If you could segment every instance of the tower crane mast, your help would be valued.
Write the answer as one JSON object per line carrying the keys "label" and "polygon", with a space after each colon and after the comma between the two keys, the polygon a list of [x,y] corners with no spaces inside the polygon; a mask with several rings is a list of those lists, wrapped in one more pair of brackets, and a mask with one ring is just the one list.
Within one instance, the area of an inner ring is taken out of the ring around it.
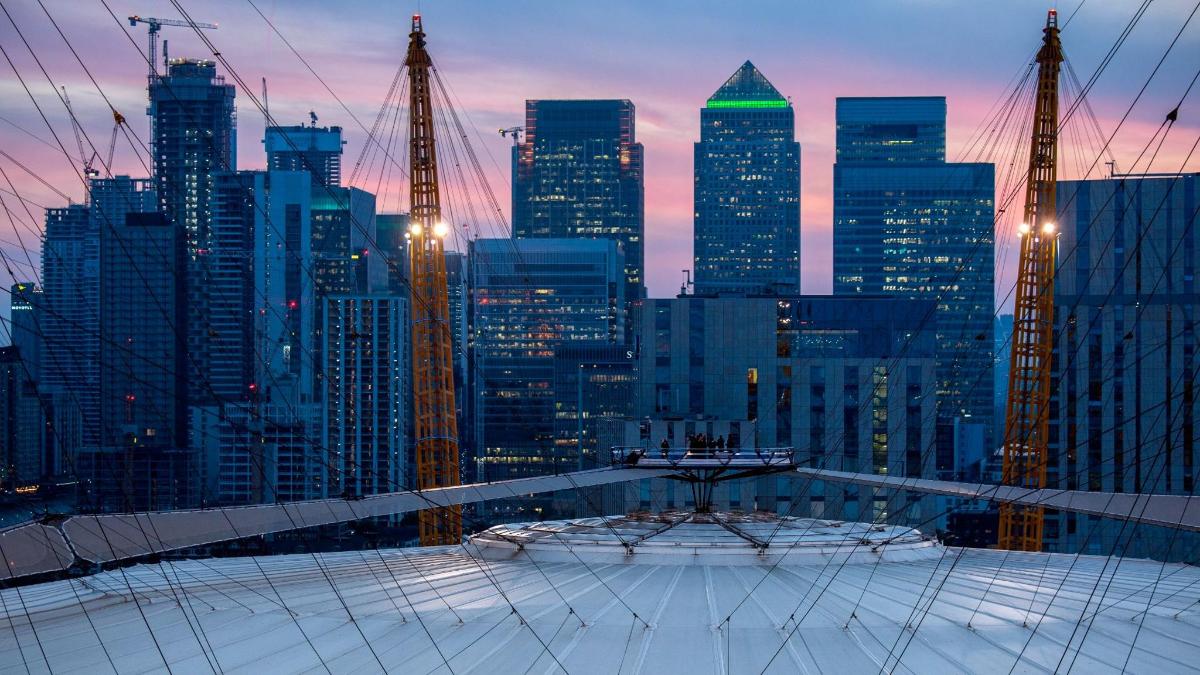
{"label": "tower crane mast", "polygon": [[[1002,480],[1004,484],[1034,489],[1045,487],[1047,473],[1049,415],[1054,316],[1054,279],[1057,243],[1055,222],[1058,120],[1058,81],[1063,57],[1056,11],[1050,9],[1044,31],[1043,44],[1037,55],[1038,75],[1024,212],[1020,228],[1021,244],[1015,297],[1013,331],[1003,453]],[[1042,507],[1001,504],[998,546],[1012,550],[1037,551],[1041,548],[1045,512]]]}
{"label": "tower crane mast", "polygon": [[[422,490],[459,485],[459,454],[448,295],[443,241],[449,232],[447,224],[442,222],[432,107],[431,74],[432,62],[426,48],[421,16],[413,15],[406,64],[409,76],[410,108],[410,224],[409,237],[413,355],[413,391],[418,488]],[[459,544],[461,540],[461,506],[449,506],[422,510],[419,515],[419,534],[421,545]]]}

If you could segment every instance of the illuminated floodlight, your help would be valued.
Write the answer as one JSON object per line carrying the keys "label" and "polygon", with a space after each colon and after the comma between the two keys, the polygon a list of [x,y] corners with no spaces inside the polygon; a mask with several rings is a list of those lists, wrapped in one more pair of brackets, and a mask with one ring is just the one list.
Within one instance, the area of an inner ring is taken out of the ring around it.
{"label": "illuminated floodlight", "polygon": [[409,229],[409,233],[413,236],[420,236],[422,232],[422,227],[420,223],[412,223]]}
{"label": "illuminated floodlight", "polygon": [[449,230],[449,226],[443,221],[439,221],[433,225],[433,233],[436,237],[440,238],[444,238],[448,234]]}
{"label": "illuminated floodlight", "polygon": [[1027,235],[1031,230],[1031,226],[1027,223],[1021,223],[1018,228],[1020,235]]}

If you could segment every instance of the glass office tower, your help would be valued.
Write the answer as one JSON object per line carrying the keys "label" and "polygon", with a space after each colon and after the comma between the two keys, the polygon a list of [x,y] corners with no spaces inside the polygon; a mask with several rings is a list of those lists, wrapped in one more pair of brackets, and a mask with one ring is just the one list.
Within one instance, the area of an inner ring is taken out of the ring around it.
{"label": "glass office tower", "polygon": [[560,347],[619,345],[625,333],[625,311],[623,261],[619,245],[614,241],[566,239],[486,239],[473,242],[469,254],[474,299],[472,329],[474,416],[479,480],[499,480],[574,470],[578,467],[577,447],[572,445],[560,452],[555,445],[555,367]]}
{"label": "glass office tower", "polygon": [[794,136],[794,112],[791,104],[748,60],[710,97],[701,113],[701,139],[694,147],[694,240],[695,288],[697,294],[777,292],[798,293],[800,274],[800,147]]}
{"label": "glass office tower", "polygon": [[565,238],[610,239],[620,242],[624,251],[625,297],[630,303],[644,297],[644,214],[643,147],[635,139],[635,106],[628,100],[527,100],[526,105],[525,140],[513,147],[513,236],[517,238]]}
{"label": "glass office tower", "polygon": [[[1200,246],[1200,173],[1183,174],[1121,175],[1108,179],[1059,182],[1059,259],[1055,280],[1055,357],[1053,362],[1047,487],[1072,490],[1187,495],[1196,494],[1199,403],[1197,393],[1197,319],[1200,315],[1200,295],[1196,280]],[[1050,551],[1194,561],[1200,538],[1196,533],[1061,512],[1046,512],[1045,547]]]}
{"label": "glass office tower", "polygon": [[834,294],[890,295],[937,300],[937,309],[926,319],[937,324],[938,431],[935,464],[943,476],[956,472],[956,458],[969,449],[956,447],[956,439],[973,439],[972,454],[993,448],[994,168],[991,164],[945,162],[945,97],[899,97],[895,98],[838,98],[837,103],[837,161],[834,168]]}

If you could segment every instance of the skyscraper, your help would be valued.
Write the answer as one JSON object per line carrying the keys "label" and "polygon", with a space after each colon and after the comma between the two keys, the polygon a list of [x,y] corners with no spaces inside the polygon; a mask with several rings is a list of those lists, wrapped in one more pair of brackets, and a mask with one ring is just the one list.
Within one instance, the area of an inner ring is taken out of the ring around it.
{"label": "skyscraper", "polygon": [[329,464],[329,496],[362,496],[398,490],[406,483],[406,410],[410,397],[406,332],[408,320],[407,298],[387,295],[339,295],[326,298],[324,362],[326,389],[324,396],[323,435],[325,451]]}
{"label": "skyscraper", "polygon": [[53,399],[57,418],[78,420],[78,424],[55,430],[63,455],[69,455],[82,443],[97,444],[99,434],[99,235],[87,205],[72,205],[67,207],[47,209],[42,252],[43,288],[46,311],[41,330],[43,340],[40,358],[41,391]]}
{"label": "skyscraper", "polygon": [[7,331],[12,345],[18,348],[23,370],[26,377],[36,382],[40,380],[38,372],[42,340],[41,324],[44,314],[42,305],[44,293],[41,288],[32,283],[13,283],[10,292],[10,324]]}
{"label": "skyscraper", "polygon": [[295,171],[309,171],[315,187],[323,186],[336,187],[341,185],[341,160],[343,151],[342,128],[338,126],[328,127],[317,127],[314,115],[312,125],[270,126],[266,128],[264,141],[268,170]]}
{"label": "skyscraper", "polygon": [[245,401],[251,396],[250,384],[255,383],[256,346],[254,342],[255,311],[254,261],[256,226],[263,226],[257,210],[266,206],[258,201],[268,183],[264,172],[215,172],[212,177],[212,188],[209,247],[205,255],[208,259],[207,297],[208,301],[207,329],[204,336],[208,386],[204,387],[220,402]]}
{"label": "skyscraper", "polygon": [[[1178,175],[1120,176],[1109,179],[1059,182],[1059,261],[1055,281],[1055,357],[1053,362],[1047,487],[1123,493],[1194,495],[1200,462],[1198,453],[1200,406],[1197,343],[1200,303],[1195,275],[1200,266],[1200,173]],[[1174,560],[1193,560],[1198,539],[1194,533],[1060,512],[1046,512],[1045,543],[1047,550]]]}
{"label": "skyscraper", "polygon": [[43,437],[43,410],[33,382],[29,377],[23,358],[16,346],[0,347],[0,485],[6,490],[35,486],[50,472]]}
{"label": "skyscraper", "polygon": [[319,434],[319,417],[311,403],[314,392],[314,297],[311,270],[311,176],[301,171],[239,171],[213,173],[208,262],[207,314],[201,339],[206,353],[205,391],[210,397],[190,399],[190,443],[194,453],[202,457],[198,476],[206,499],[227,505],[312,496],[303,478],[295,477],[294,490],[280,488],[279,462],[294,467],[306,460],[293,458],[296,435]]}
{"label": "skyscraper", "polygon": [[158,197],[168,219],[185,230],[185,239],[192,255],[207,245],[207,226],[212,172],[236,169],[236,141],[234,103],[235,87],[216,74],[215,62],[207,60],[181,58],[170,61],[167,74],[153,82],[150,88],[151,139],[154,162],[154,176]]}
{"label": "skyscraper", "polygon": [[747,60],[708,100],[701,112],[701,139],[694,147],[694,238],[695,288],[697,294],[778,292],[795,294],[800,288],[800,147],[794,136],[794,113],[791,103]]}
{"label": "skyscraper", "polygon": [[[834,470],[933,478],[933,459],[925,452],[934,436],[935,331],[920,319],[935,303],[901,298],[844,298],[829,296],[731,297],[685,297],[649,300],[636,319],[641,348],[632,425],[652,421],[644,444],[655,448],[665,437],[673,447],[685,447],[687,434],[721,435],[740,448],[793,447],[801,464]],[[761,509],[819,518],[875,520],[930,525],[932,501],[916,495],[884,494],[871,488],[825,484],[796,492],[772,479],[746,482],[742,490],[732,486],[717,497],[731,507]],[[665,496],[666,508],[685,506],[691,490],[670,488]],[[652,507],[650,492],[643,492],[642,508]]]}
{"label": "skyscraper", "polygon": [[185,397],[180,374],[185,356],[181,331],[183,306],[181,269],[183,258],[178,231],[159,213],[129,213],[123,222],[101,232],[100,300],[101,312],[100,376],[101,446],[122,447],[132,443],[171,449],[185,447]]}
{"label": "skyscraper", "polygon": [[82,448],[77,464],[89,507],[105,510],[147,510],[180,508],[193,505],[193,465],[187,453],[186,380],[182,375],[187,355],[182,327],[185,314],[182,231],[160,213],[129,212],[120,224],[105,225],[100,234],[99,445]]}
{"label": "skyscraper", "polygon": [[153,156],[154,183],[162,213],[181,231],[187,254],[185,279],[186,319],[184,323],[189,355],[186,374],[189,400],[196,403],[209,402],[213,395],[203,385],[208,369],[207,339],[211,332],[208,326],[208,292],[212,260],[207,256],[211,246],[210,217],[212,206],[212,177],[215,172],[236,170],[235,87],[216,74],[215,62],[201,59],[178,58],[170,60],[166,75],[155,79],[150,85],[151,148]]}
{"label": "skyscraper", "polygon": [[517,238],[603,238],[621,242],[624,256],[625,297],[628,303],[644,297],[644,221],[643,147],[635,138],[635,106],[630,100],[527,100],[526,105],[525,140],[513,147],[513,236]]}
{"label": "skyscraper", "polygon": [[625,337],[625,314],[623,262],[618,242],[606,240],[546,239],[490,239],[474,241],[470,253],[473,292],[475,297],[473,326],[475,445],[483,473],[480,478],[489,480],[549,473],[577,465],[574,448],[559,454],[554,445],[554,376],[556,351],[562,344],[618,345]]}
{"label": "skyscraper", "polygon": [[903,97],[895,98],[838,98],[837,103],[837,162],[834,168],[834,293],[896,296],[937,300],[937,309],[926,320],[936,322],[938,339],[938,407],[937,470],[949,473],[955,469],[955,438],[981,438],[963,425],[981,426],[984,449],[993,447],[993,288],[994,278],[993,245],[994,169],[992,164],[952,163],[945,162],[945,128],[946,106],[944,97]]}

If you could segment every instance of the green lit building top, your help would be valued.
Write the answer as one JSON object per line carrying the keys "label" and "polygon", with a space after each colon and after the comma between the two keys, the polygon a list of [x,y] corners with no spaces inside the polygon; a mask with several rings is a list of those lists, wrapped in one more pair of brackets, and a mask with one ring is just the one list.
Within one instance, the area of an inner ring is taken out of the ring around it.
{"label": "green lit building top", "polygon": [[698,294],[796,292],[799,286],[800,148],[794,137],[794,112],[790,102],[747,60],[707,101],[701,112],[701,138],[694,148],[694,243],[696,290]]}

